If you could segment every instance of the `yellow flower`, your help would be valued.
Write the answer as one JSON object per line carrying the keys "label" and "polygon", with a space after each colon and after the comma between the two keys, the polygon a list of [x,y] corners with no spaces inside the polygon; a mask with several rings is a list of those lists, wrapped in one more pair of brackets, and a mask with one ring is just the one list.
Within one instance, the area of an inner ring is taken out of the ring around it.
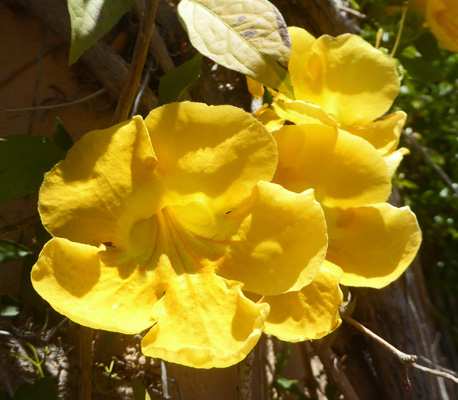
{"label": "yellow flower", "polygon": [[255,303],[243,294],[242,289],[263,296],[280,295],[307,287],[319,273],[324,259],[327,243],[324,215],[311,190],[294,193],[270,182],[277,165],[277,149],[271,134],[249,114],[230,106],[211,107],[194,103],[175,103],[156,109],[144,120],[139,116],[110,128],[88,133],[69,151],[67,157],[46,174],[39,196],[39,209],[44,225],[54,237],[45,245],[31,274],[34,287],[56,310],[78,323],[94,328],[133,334],[149,329],[141,344],[145,355],[199,368],[225,367],[236,363],[245,357],[260,337],[269,311],[268,303]]}
{"label": "yellow flower", "polygon": [[458,2],[455,0],[427,0],[426,3],[425,17],[431,31],[441,45],[441,46],[450,51],[454,52],[458,52]]}
{"label": "yellow flower", "polygon": [[[279,94],[273,101],[272,110],[279,116],[277,121],[270,117],[270,123],[267,127],[272,130],[277,129],[285,120],[299,125],[312,122],[320,122],[346,131],[363,138],[372,144],[384,158],[393,173],[406,150],[397,150],[401,131],[406,119],[406,113],[399,111],[385,116],[383,115],[391,106],[398,93],[400,85],[398,75],[392,60],[358,36],[349,34],[340,35],[336,38],[326,35],[316,39],[305,30],[297,27],[289,27],[292,44],[291,58],[289,64],[290,75],[295,94],[294,100]],[[260,120],[267,119],[263,115],[268,110],[261,110],[258,114]]]}
{"label": "yellow flower", "polygon": [[299,125],[287,125],[273,133],[278,145],[279,163],[273,181],[292,191],[299,193],[310,188],[314,189],[317,201],[321,202],[326,218],[329,244],[324,267],[332,270],[336,268],[342,272],[341,283],[348,286],[364,286],[378,288],[384,287],[399,277],[409,265],[416,253],[421,241],[421,235],[415,216],[408,207],[397,208],[385,203],[391,190],[389,169],[383,158],[370,143],[345,131],[320,123]]}

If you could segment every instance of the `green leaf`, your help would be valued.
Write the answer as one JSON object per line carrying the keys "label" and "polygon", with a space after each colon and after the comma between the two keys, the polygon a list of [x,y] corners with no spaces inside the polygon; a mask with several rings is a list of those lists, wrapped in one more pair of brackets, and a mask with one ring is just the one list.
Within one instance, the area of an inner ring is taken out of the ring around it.
{"label": "green leaf", "polygon": [[184,27],[187,31],[191,42],[196,49],[219,64],[248,76],[271,88],[276,89],[290,96],[293,92],[286,68],[289,60],[291,44],[286,25],[282,16],[276,7],[267,0],[182,0],[178,6],[178,13]]}
{"label": "green leaf", "polygon": [[169,71],[161,77],[159,84],[158,105],[159,106],[173,102],[178,101],[188,87],[198,80],[201,74],[201,67],[202,55],[198,52],[192,59]]}
{"label": "green leaf", "polygon": [[21,310],[22,306],[22,304],[19,300],[14,297],[6,295],[1,295],[1,299],[0,301],[1,305],[0,310],[0,316],[3,317],[13,317],[19,314]]}
{"label": "green leaf", "polygon": [[70,135],[63,125],[61,120],[57,117],[55,123],[54,129],[53,142],[61,149],[65,151],[68,151],[73,145],[73,141]]}
{"label": "green leaf", "polygon": [[134,400],[151,400],[151,398],[146,390],[146,389],[142,382],[140,378],[134,378],[132,381],[132,387],[134,396]]}
{"label": "green leaf", "polygon": [[279,387],[288,392],[294,394],[298,396],[297,398],[301,400],[310,400],[301,390],[296,384],[300,381],[295,380],[291,380],[281,377],[277,377],[277,383]]}
{"label": "green leaf", "polygon": [[22,135],[13,135],[0,138],[0,206],[13,200],[33,193],[37,193],[43,180],[44,173],[48,171],[59,161],[64,158],[65,152],[50,140],[46,138],[38,136]]}
{"label": "green leaf", "polygon": [[25,246],[19,243],[6,239],[0,239],[0,263],[4,263],[16,260],[24,257],[31,253],[29,249]]}
{"label": "green leaf", "polygon": [[285,367],[289,359],[291,352],[291,343],[285,341],[283,349],[277,354],[275,367],[275,371],[276,375],[280,375],[283,370]]}
{"label": "green leaf", "polygon": [[58,394],[56,388],[53,383],[49,378],[40,378],[33,384],[27,383],[27,382],[21,385],[14,395],[12,400],[58,400]]}
{"label": "green leaf", "polygon": [[68,7],[71,23],[71,41],[69,61],[69,66],[77,61],[81,55],[93,45],[111,29],[132,4],[134,0],[68,0]]}

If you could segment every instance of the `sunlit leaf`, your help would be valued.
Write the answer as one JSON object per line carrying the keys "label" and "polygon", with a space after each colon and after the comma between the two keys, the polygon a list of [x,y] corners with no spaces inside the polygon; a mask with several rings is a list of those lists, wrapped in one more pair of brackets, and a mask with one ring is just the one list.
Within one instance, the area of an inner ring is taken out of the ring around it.
{"label": "sunlit leaf", "polygon": [[70,65],[77,61],[79,57],[109,31],[132,4],[134,0],[68,0],[68,6],[71,22],[71,41],[69,61]]}
{"label": "sunlit leaf", "polygon": [[65,156],[65,152],[58,147],[55,143],[46,138],[38,136],[22,135],[11,135],[0,139],[0,205],[5,204],[15,199],[37,192],[43,180],[44,173],[48,171],[59,161]]}
{"label": "sunlit leaf", "polygon": [[197,81],[201,74],[201,67],[202,55],[198,52],[192,59],[169,71],[163,76],[161,78],[159,83],[158,106],[170,103],[179,100],[187,88],[195,82]]}
{"label": "sunlit leaf", "polygon": [[16,260],[22,258],[26,256],[30,253],[29,249],[25,246],[19,243],[6,239],[0,239],[0,263],[3,263]]}
{"label": "sunlit leaf", "polygon": [[219,64],[244,74],[270,87],[291,95],[292,90],[286,68],[289,58],[291,45],[289,35],[283,17],[275,6],[266,0],[182,0],[178,6],[179,17],[188,33],[191,42],[196,49]]}
{"label": "sunlit leaf", "polygon": [[20,301],[17,299],[11,296],[5,295],[1,295],[1,299],[0,316],[3,317],[13,317],[19,314],[21,310],[22,305]]}

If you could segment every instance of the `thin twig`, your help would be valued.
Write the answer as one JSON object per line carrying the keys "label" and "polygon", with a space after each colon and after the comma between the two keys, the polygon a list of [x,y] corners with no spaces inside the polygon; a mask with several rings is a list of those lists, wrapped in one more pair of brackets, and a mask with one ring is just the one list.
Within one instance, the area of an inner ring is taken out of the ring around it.
{"label": "thin twig", "polygon": [[407,138],[414,146],[416,149],[422,153],[426,160],[433,168],[437,172],[441,178],[452,190],[452,191],[458,195],[458,187],[455,186],[449,177],[433,160],[427,151],[412,135],[408,134],[403,131],[402,133],[403,137]]}
{"label": "thin twig", "polygon": [[159,2],[159,0],[147,0],[143,16],[140,25],[135,48],[127,79],[123,87],[115,114],[113,123],[118,123],[127,119],[135,97],[140,81],[143,68],[146,58],[149,44],[153,28]]}
{"label": "thin twig", "polygon": [[129,115],[130,118],[137,114],[138,107],[140,103],[142,96],[149,84],[151,76],[152,70],[149,66],[145,73],[145,75],[142,83],[136,95],[131,111]]}
{"label": "thin twig", "polygon": [[352,318],[344,313],[340,313],[342,319],[346,321],[362,332],[376,341],[390,351],[402,362],[410,365],[416,362],[418,357],[414,355],[407,354],[402,352],[386,341]]}
{"label": "thin twig", "polygon": [[39,106],[19,108],[5,109],[0,109],[0,113],[11,112],[22,112],[27,111],[46,110],[63,107],[69,106],[81,103],[98,96],[106,92],[106,88],[103,88],[83,98],[76,100],[69,100],[69,102],[52,105],[46,106]]}
{"label": "thin twig", "polygon": [[27,228],[40,220],[39,214],[35,214],[15,224],[13,224],[6,226],[1,229],[0,230],[0,239],[4,238],[6,236],[10,233],[21,231]]}
{"label": "thin twig", "polygon": [[367,17],[366,15],[346,6],[341,5],[337,5],[337,8],[341,10],[358,18],[362,19],[366,19]]}
{"label": "thin twig", "polygon": [[168,385],[167,372],[165,364],[166,363],[162,360],[160,360],[161,373],[162,391],[162,395],[164,399],[170,399],[168,392]]}
{"label": "thin twig", "polygon": [[349,323],[363,333],[370,337],[374,340],[393,353],[398,360],[407,366],[410,366],[428,373],[436,375],[453,381],[458,384],[458,378],[447,372],[441,371],[423,366],[416,363],[418,359],[417,355],[408,354],[403,352],[399,350],[389,343],[371,331],[349,316],[343,313],[340,313],[342,319]]}

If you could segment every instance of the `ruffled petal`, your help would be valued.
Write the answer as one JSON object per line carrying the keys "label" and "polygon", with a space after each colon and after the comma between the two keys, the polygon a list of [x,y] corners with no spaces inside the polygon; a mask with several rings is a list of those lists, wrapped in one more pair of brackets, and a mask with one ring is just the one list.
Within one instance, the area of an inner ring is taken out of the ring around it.
{"label": "ruffled petal", "polygon": [[312,190],[297,194],[284,189],[280,186],[261,181],[253,191],[252,197],[245,206],[228,214],[237,219],[243,214],[244,218],[237,232],[231,239],[231,244],[227,249],[225,257],[221,262],[217,270],[218,275],[244,283],[244,290],[264,295],[274,295],[300,289],[311,282],[319,271],[325,255],[327,242],[325,223],[320,205],[315,201]]}
{"label": "ruffled petal", "polygon": [[382,155],[386,155],[394,151],[398,145],[400,136],[407,117],[405,113],[401,111],[398,111],[382,117],[362,127],[347,127],[345,130],[366,140],[374,146]]}
{"label": "ruffled petal", "polygon": [[341,283],[348,286],[357,286],[381,288],[396,280],[409,266],[416,254],[421,242],[421,233],[415,216],[408,207],[397,208],[385,203],[344,210],[336,208],[324,208],[328,225],[329,243],[328,253],[326,257],[327,261],[341,268],[343,272]]}
{"label": "ruffled petal", "polygon": [[322,123],[333,127],[337,127],[337,123],[320,107],[308,102],[299,100],[291,101],[279,99],[272,103],[272,107],[279,117],[285,120],[292,122],[297,125],[315,123]]}
{"label": "ruffled petal", "polygon": [[332,117],[343,126],[364,125],[384,114],[390,107],[399,90],[400,85],[399,78],[392,60],[358,36],[349,34],[345,34],[336,38],[326,35],[319,37],[310,47],[310,39],[306,37],[306,44],[301,43],[303,37],[295,33],[291,35],[292,44],[291,57],[289,65],[291,79],[295,92],[296,99],[305,100],[320,106]]}
{"label": "ruffled petal", "polygon": [[340,324],[339,308],[343,298],[339,285],[340,273],[334,267],[328,268],[322,267],[319,273],[311,283],[299,291],[275,296],[265,296],[262,301],[270,305],[270,312],[266,322],[265,333],[271,334],[282,340],[293,342],[318,339],[335,330]]}
{"label": "ruffled petal", "polygon": [[[44,225],[52,235],[69,239],[78,242],[98,246],[102,243],[118,243],[126,225],[130,225],[128,219],[135,217],[139,218],[154,214],[161,206],[161,188],[154,176],[156,160],[149,137],[141,117],[135,118],[104,130],[93,131],[85,135],[69,150],[67,157],[46,174],[39,196],[39,211]],[[127,214],[126,220],[122,218]]]}
{"label": "ruffled petal", "polygon": [[269,306],[265,304],[256,304],[246,298],[240,290],[240,284],[226,282],[217,276],[205,274],[184,274],[173,277],[163,298],[158,302],[153,311],[154,325],[144,338],[142,342],[142,350],[145,355],[159,358],[191,367],[202,368],[225,367],[235,364],[243,359],[255,345],[261,336],[265,320],[269,311]]}
{"label": "ruffled petal", "polygon": [[71,242],[65,239],[53,238],[44,247],[37,262],[32,269],[31,277],[34,288],[56,310],[77,323],[97,329],[101,329],[129,334],[138,333],[153,325],[151,311],[158,298],[162,295],[161,288],[156,286],[149,275],[135,270],[135,265],[128,264],[121,266],[116,266],[104,263],[99,256],[104,250],[92,246]]}
{"label": "ruffled petal", "polygon": [[260,180],[271,180],[277,164],[276,146],[269,132],[254,117],[240,109],[232,106],[209,106],[198,103],[180,102],[154,109],[145,120],[158,161],[157,172],[164,181],[168,204],[183,205],[195,200],[205,198],[212,210],[217,213],[233,208],[249,195],[253,186]]}
{"label": "ruffled petal", "polygon": [[411,153],[410,152],[407,148],[402,148],[398,149],[390,154],[384,157],[384,159],[387,165],[390,175],[391,176],[393,176],[402,161],[404,156]]}
{"label": "ruffled petal", "polygon": [[314,188],[316,200],[325,205],[337,205],[341,207],[351,207],[386,201],[391,191],[391,182],[389,172],[382,156],[367,141],[343,131],[321,124],[308,124],[299,126],[286,126],[273,133],[278,145],[279,163],[273,182],[277,183],[289,190],[299,193],[309,188]]}

